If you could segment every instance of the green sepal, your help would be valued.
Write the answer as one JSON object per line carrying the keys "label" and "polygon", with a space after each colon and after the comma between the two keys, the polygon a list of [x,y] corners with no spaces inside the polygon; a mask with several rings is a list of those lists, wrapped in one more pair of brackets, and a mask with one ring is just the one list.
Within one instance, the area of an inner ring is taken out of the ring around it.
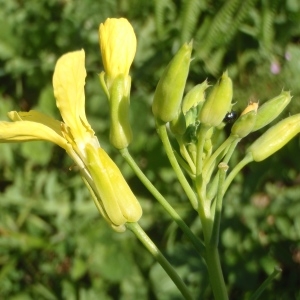
{"label": "green sepal", "polygon": [[102,88],[108,99],[109,101],[109,93],[106,83],[105,76],[105,72],[102,71],[99,75],[100,83]]}
{"label": "green sepal", "polygon": [[96,199],[100,203],[96,204],[100,212],[103,210],[102,214],[104,215],[105,219],[110,221],[110,224],[118,227],[123,225],[127,222],[137,222],[142,215],[142,209],[137,199],[129,187],[120,170],[108,155],[102,148],[95,148],[92,144],[87,144],[85,149],[87,158],[86,167],[90,175],[95,187],[93,190],[96,195]]}
{"label": "green sepal", "polygon": [[115,148],[120,149],[124,149],[129,145],[132,140],[132,132],[130,124],[129,115],[130,101],[129,94],[131,82],[130,75],[125,78],[121,75],[116,77],[113,82],[109,91],[110,97],[109,95],[110,115],[110,142]]}
{"label": "green sepal", "polygon": [[201,108],[205,99],[205,91],[209,86],[207,80],[204,81],[204,82],[193,87],[185,96],[182,103],[182,111],[184,115],[192,108],[197,107]]}

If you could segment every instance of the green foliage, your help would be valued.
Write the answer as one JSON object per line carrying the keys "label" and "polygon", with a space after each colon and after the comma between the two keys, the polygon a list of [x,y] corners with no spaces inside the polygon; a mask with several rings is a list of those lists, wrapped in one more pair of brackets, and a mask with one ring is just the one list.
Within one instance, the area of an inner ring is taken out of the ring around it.
{"label": "green foliage", "polygon": [[[194,40],[195,49],[188,82],[189,88],[208,77],[212,80],[227,69],[234,79],[235,110],[241,110],[251,97],[258,98],[261,103],[285,90],[291,89],[294,98],[287,112],[299,111],[300,9],[299,0],[280,1],[256,0],[202,1],[192,0],[170,1],[109,0],[99,1],[77,1],[41,0],[13,1],[0,0],[0,75],[1,81],[0,116],[3,121],[7,111],[36,109],[53,116],[58,116],[50,84],[55,62],[62,53],[83,48],[87,51],[87,116],[96,131],[102,146],[112,154],[126,176],[130,185],[141,201],[144,211],[141,224],[171,261],[199,299],[210,299],[212,296],[204,266],[191,246],[120,158],[108,145],[108,105],[99,84],[97,75],[102,69],[98,43],[98,25],[108,17],[126,16],[132,23],[138,36],[138,50],[132,73],[131,113],[134,135],[131,151],[147,175],[197,234],[201,234],[201,227],[167,161],[161,145],[156,136],[150,107],[154,90],[162,71],[183,42]],[[162,271],[129,232],[122,235],[113,232],[100,217],[81,180],[63,151],[47,143],[31,143],[22,145],[0,144],[0,299],[179,299],[178,293]],[[230,293],[230,299],[245,299],[272,271],[275,264],[283,267],[283,273],[263,294],[263,299],[297,299],[299,295],[300,211],[299,192],[299,140],[296,140],[277,155],[259,164],[250,165],[238,178],[225,199],[222,224],[221,250],[225,275]]]}

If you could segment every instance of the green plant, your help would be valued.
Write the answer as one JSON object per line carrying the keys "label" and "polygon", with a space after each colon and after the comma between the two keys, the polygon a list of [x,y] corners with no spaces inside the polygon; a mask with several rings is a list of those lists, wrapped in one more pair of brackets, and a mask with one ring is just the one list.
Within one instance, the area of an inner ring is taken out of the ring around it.
{"label": "green plant", "polygon": [[[182,99],[191,59],[192,44],[184,44],[176,54],[165,70],[157,86],[152,107],[158,133],[163,144],[172,167],[192,207],[198,214],[201,222],[203,238],[197,238],[174,209],[147,178],[132,158],[127,149],[132,140],[132,135],[128,117],[129,100],[131,81],[129,71],[136,49],[136,39],[131,25],[124,19],[109,19],[99,27],[100,45],[105,71],[99,76],[110,105],[110,142],[117,148],[139,178],[190,240],[204,261],[208,271],[210,283],[215,299],[228,299],[228,293],[224,279],[218,250],[223,198],[230,184],[244,166],[253,161],[260,162],[272,155],[290,141],[300,130],[300,114],[291,116],[279,122],[268,130],[253,143],[248,148],[243,159],[237,162],[227,177],[229,163],[233,153],[239,142],[251,133],[266,126],[278,116],[291,100],[290,92],[282,92],[280,96],[268,101],[260,109],[257,102],[250,102],[233,125],[229,137],[224,139],[220,133],[224,126],[224,120],[232,107],[233,85],[226,71],[206,97],[207,82],[202,83],[196,91],[193,90]],[[38,140],[44,140],[54,142],[66,151],[79,169],[82,178],[89,190],[98,210],[104,218],[116,231],[121,232],[128,228],[136,235],[170,277],[184,298],[189,299],[195,298],[175,270],[142,229],[138,223],[142,213],[141,207],[125,181],[117,166],[100,146],[99,142],[85,116],[84,106],[85,102],[84,89],[86,72],[84,66],[84,50],[64,54],[57,62],[53,78],[54,94],[56,98],[56,103],[64,122],[60,122],[36,111],[25,113],[9,112],[8,116],[13,122],[0,122],[1,142],[12,142]],[[273,272],[250,298],[257,299],[272,279],[280,272],[280,268],[276,268]],[[180,148],[177,154],[171,145],[166,127],[168,122]],[[188,179],[183,170],[188,174]]]}

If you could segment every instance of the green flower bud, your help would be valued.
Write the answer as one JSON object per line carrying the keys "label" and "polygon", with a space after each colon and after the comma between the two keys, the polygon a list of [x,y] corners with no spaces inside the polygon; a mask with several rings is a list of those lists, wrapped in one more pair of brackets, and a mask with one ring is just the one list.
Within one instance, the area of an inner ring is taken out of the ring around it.
{"label": "green flower bud", "polygon": [[242,113],[240,117],[236,120],[231,129],[231,134],[239,138],[243,138],[252,132],[254,126],[256,121],[257,111],[257,107],[258,107],[257,103],[253,106],[252,102],[246,109],[246,111],[250,105],[252,109],[245,114]]}
{"label": "green flower bud", "polygon": [[253,160],[257,162],[261,161],[265,159],[280,149],[292,139],[295,135],[299,133],[300,129],[300,114],[296,114],[281,121],[269,129],[260,137],[247,149],[247,153],[251,153]]}
{"label": "green flower bud", "polygon": [[193,87],[185,96],[183,100],[182,107],[183,114],[185,115],[190,109],[199,105],[203,106],[202,105],[205,100],[205,91],[209,86],[207,82],[207,80],[204,81],[204,82]]}
{"label": "green flower bud", "polygon": [[228,75],[227,70],[219,80],[217,84],[214,85],[213,89],[204,103],[202,108],[199,114],[199,118],[200,122],[208,126],[215,127],[219,125],[223,120],[227,112],[230,111],[231,104],[233,92],[232,87],[232,82]]}
{"label": "green flower bud", "polygon": [[177,115],[179,111],[187,78],[191,59],[192,43],[185,43],[179,50],[171,61],[168,65],[159,81],[155,91],[152,109],[155,118],[166,123],[172,121]]}
{"label": "green flower bud", "polygon": [[282,91],[281,94],[266,102],[259,108],[257,113],[256,122],[253,128],[253,132],[258,130],[262,128],[272,122],[284,109],[290,102],[292,97],[289,91]]}

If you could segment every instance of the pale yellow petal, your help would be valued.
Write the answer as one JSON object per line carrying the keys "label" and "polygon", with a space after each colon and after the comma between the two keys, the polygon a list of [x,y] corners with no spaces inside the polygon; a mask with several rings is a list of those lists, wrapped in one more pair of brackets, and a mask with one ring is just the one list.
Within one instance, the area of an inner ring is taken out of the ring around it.
{"label": "pale yellow petal", "polygon": [[52,118],[47,115],[44,114],[37,111],[32,110],[28,112],[20,112],[12,111],[7,114],[9,118],[13,121],[29,121],[37,123],[40,123],[50,128],[56,132],[58,134],[62,136],[61,129],[62,129],[61,122]]}
{"label": "pale yellow petal", "polygon": [[99,31],[99,37],[100,47],[104,68],[107,75],[113,79],[120,74],[127,76],[129,72],[130,67],[133,61],[136,51],[137,43],[136,36],[134,32],[133,28],[126,18],[122,18],[118,19],[114,18],[109,18],[102,24],[100,24]]}
{"label": "pale yellow petal", "polygon": [[57,106],[65,123],[70,129],[75,140],[80,141],[78,140],[84,141],[88,137],[94,134],[86,118],[85,111],[85,98],[84,89],[86,73],[85,66],[85,54],[84,50],[77,51],[68,53],[59,58],[56,65],[53,77],[53,84],[56,101]]}
{"label": "pale yellow petal", "polygon": [[39,140],[49,141],[54,143],[65,149],[68,149],[68,145],[66,140],[53,129],[52,128],[42,124],[29,121],[25,121],[7,122],[2,121],[0,124],[0,143],[15,142],[21,142]]}

